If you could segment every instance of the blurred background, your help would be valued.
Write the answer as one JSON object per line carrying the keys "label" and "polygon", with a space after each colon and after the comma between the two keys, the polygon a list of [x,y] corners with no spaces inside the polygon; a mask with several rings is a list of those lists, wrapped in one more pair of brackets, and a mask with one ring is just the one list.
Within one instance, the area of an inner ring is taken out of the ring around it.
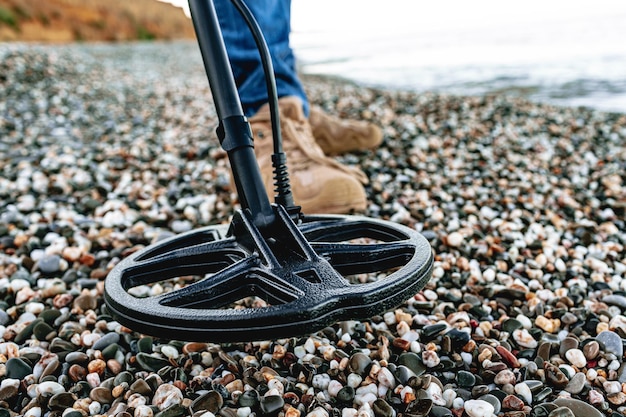
{"label": "blurred background", "polygon": [[[600,110],[626,112],[626,0],[528,0],[522,3],[482,0],[470,2],[463,0],[441,0],[434,2],[407,0],[292,0],[292,44],[303,72],[343,77],[369,86],[473,95],[479,94],[504,93],[561,105],[593,107]],[[0,0],[0,41],[20,41],[75,42],[191,39],[195,34],[187,16],[166,2],[186,9],[187,0],[109,0],[105,3],[97,0]]]}
{"label": "blurred background", "polygon": [[371,85],[466,94],[483,94],[493,92],[503,92],[525,96],[535,100],[567,105],[583,105],[605,110],[626,111],[626,2],[605,0],[594,1],[530,0],[523,2],[445,0],[434,2],[419,2],[408,0],[388,0],[384,2],[369,0],[314,1],[293,0],[293,34],[292,43],[305,72],[338,75]]}
{"label": "blurred background", "polygon": [[[528,0],[522,3],[484,0],[470,2],[463,0],[442,0],[434,2],[407,0],[292,0],[292,43],[303,72],[340,76],[372,86],[463,94],[507,93],[562,105],[587,106],[602,110],[626,112],[626,0]],[[185,8],[186,0],[169,0]]]}

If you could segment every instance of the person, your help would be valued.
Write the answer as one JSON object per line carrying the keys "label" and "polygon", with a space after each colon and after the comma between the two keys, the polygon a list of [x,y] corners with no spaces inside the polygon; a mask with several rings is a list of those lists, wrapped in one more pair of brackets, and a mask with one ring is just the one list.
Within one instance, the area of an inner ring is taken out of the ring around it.
{"label": "person", "polygon": [[[289,41],[291,29],[291,0],[255,0],[246,2],[262,30],[269,49],[275,74],[281,121],[281,130],[294,201],[307,214],[319,213],[340,214],[364,211],[368,205],[364,187],[368,179],[360,169],[343,165],[329,156],[352,151],[375,148],[382,142],[382,131],[375,125],[364,121],[342,120],[324,113],[320,107],[311,106],[296,70],[296,60]],[[256,43],[244,20],[230,0],[213,0],[244,112],[249,121],[254,138],[255,152],[268,195],[273,196],[273,171],[271,160],[273,149],[269,106],[264,73]]]}

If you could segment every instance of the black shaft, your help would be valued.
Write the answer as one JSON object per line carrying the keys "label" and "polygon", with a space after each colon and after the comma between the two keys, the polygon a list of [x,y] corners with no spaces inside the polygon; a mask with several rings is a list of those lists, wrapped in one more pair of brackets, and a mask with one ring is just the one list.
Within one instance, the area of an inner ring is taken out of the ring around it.
{"label": "black shaft", "polygon": [[252,136],[244,115],[224,43],[215,8],[212,0],[189,0],[191,15],[193,23],[220,123],[218,133],[221,142],[228,154],[241,206],[245,209],[249,209],[256,225],[262,229],[274,223],[275,216],[263,184],[259,167],[254,154]]}

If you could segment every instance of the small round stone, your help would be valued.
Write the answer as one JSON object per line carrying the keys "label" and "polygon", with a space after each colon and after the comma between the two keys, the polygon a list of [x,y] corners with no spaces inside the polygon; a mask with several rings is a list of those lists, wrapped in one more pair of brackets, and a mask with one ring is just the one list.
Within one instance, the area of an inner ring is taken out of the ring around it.
{"label": "small round stone", "polygon": [[622,340],[615,332],[608,330],[599,333],[596,338],[596,341],[603,344],[605,352],[615,354],[616,357],[621,358],[624,352],[624,348]]}
{"label": "small round stone", "polygon": [[464,409],[469,417],[491,417],[494,413],[494,408],[489,402],[482,400],[469,400],[464,402]]}
{"label": "small round stone", "polygon": [[565,356],[570,363],[574,366],[578,368],[584,368],[587,364],[587,360],[582,350],[578,349],[570,349],[566,351]]}
{"label": "small round stone", "polygon": [[10,358],[6,363],[5,367],[6,371],[6,378],[16,379],[20,380],[33,373],[33,371],[30,365],[25,362],[19,358]]}

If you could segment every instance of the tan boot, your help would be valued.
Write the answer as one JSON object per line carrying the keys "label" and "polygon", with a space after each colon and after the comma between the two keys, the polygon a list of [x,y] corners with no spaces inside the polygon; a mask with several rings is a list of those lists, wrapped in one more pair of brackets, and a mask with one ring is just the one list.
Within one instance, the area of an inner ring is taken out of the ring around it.
{"label": "tan boot", "polygon": [[354,151],[359,151],[376,148],[382,141],[383,137],[381,129],[377,126],[369,122],[352,120],[344,120],[326,113],[319,106],[311,106],[309,120],[312,129],[313,135],[325,154],[330,155],[337,155]]}
{"label": "tan boot", "polygon": [[[367,200],[362,183],[366,183],[367,179],[364,173],[358,169],[347,167],[332,159],[328,158],[314,140],[309,123],[303,113],[301,101],[295,97],[285,97],[278,100],[281,116],[281,129],[283,140],[283,148],[286,155],[291,187],[295,204],[302,206],[303,213],[308,214],[318,213],[337,214],[344,214],[356,211],[364,211],[367,205]],[[273,201],[273,170],[271,159],[273,148],[269,106],[265,105],[249,120],[254,138],[254,147],[264,184],[271,201]]]}

